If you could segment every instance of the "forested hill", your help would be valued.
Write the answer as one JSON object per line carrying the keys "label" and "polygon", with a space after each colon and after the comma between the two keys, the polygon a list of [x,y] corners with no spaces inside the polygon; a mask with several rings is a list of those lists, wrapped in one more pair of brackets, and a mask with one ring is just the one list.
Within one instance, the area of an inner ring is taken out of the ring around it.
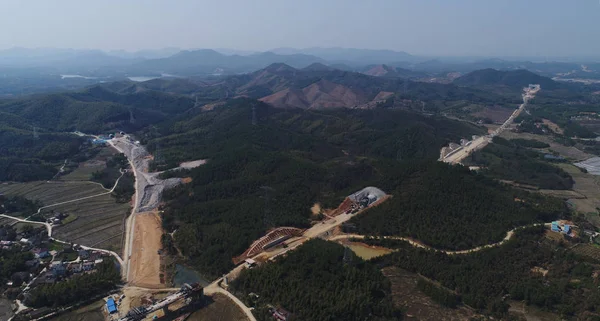
{"label": "forested hill", "polygon": [[474,71],[455,79],[453,83],[458,85],[465,86],[481,87],[484,86],[504,86],[519,90],[531,84],[540,84],[544,90],[550,90],[559,88],[560,84],[547,77],[541,76],[527,70],[522,69],[511,71],[501,71],[489,68]]}
{"label": "forested hill", "polygon": [[81,91],[40,95],[36,95],[19,99],[13,99],[0,101],[0,112],[10,115],[15,119],[12,127],[33,126],[52,131],[69,131],[78,130],[86,132],[97,133],[108,129],[137,130],[154,123],[160,122],[167,117],[181,113],[193,107],[195,102],[189,97],[147,90],[134,93],[119,94],[102,86],[94,86]]}
{"label": "forested hill", "polygon": [[291,251],[286,257],[253,270],[244,270],[238,279],[231,285],[241,298],[248,298],[248,293],[256,293],[259,297],[254,313],[260,321],[274,320],[266,308],[269,304],[282,307],[292,313],[292,320],[312,321],[367,320],[389,321],[402,319],[401,311],[394,307],[389,283],[376,266],[363,261],[355,256],[349,265],[344,262],[344,249],[341,245],[316,239],[305,243],[295,251]]}
{"label": "forested hill", "polygon": [[262,102],[250,99],[236,99],[211,111],[201,113],[192,118],[180,117],[144,130],[140,137],[152,152],[158,144],[165,163],[156,165],[164,168],[175,167],[179,162],[190,159],[211,158],[230,150],[248,148],[255,148],[266,151],[303,151],[298,156],[307,158],[314,161],[319,161],[348,154],[387,158],[401,160],[418,158],[425,159],[438,159],[441,146],[445,143],[485,132],[482,128],[466,123],[435,116],[425,116],[415,113],[398,110],[377,109],[371,110],[324,110],[306,111],[298,109],[284,110],[273,108]]}
{"label": "forested hill", "polygon": [[441,247],[462,249],[501,240],[507,230],[519,225],[549,220],[563,213],[564,207],[542,198],[538,198],[503,187],[468,170],[436,162],[440,147],[447,139],[480,132],[479,128],[463,123],[396,110],[338,110],[316,111],[275,109],[257,101],[241,99],[188,119],[175,120],[144,132],[148,145],[153,150],[158,144],[165,163],[153,164],[159,168],[169,168],[183,160],[208,158],[208,163],[182,175],[191,177],[192,182],[164,193],[166,203],[163,222],[167,232],[175,231],[175,244],[194,266],[207,275],[217,276],[233,267],[231,259],[240,254],[256,239],[275,226],[310,227],[310,208],[316,201],[326,208],[335,207],[348,195],[366,186],[376,186],[395,196],[391,200],[368,212],[356,226],[367,234],[406,235],[417,237],[425,243]]}
{"label": "forested hill", "polygon": [[518,103],[514,96],[504,96],[473,88],[462,87],[450,84],[415,82],[400,78],[372,76],[360,73],[333,69],[314,68],[306,69],[296,69],[285,64],[277,63],[252,73],[227,77],[207,86],[201,86],[195,94],[197,97],[222,99],[226,97],[234,97],[241,96],[260,99],[280,108],[322,109],[335,107],[354,108],[374,108],[377,102],[384,100],[397,101],[384,106],[389,107],[407,108],[415,102],[421,112],[424,102],[428,110],[434,112],[444,106],[466,101],[491,104]]}

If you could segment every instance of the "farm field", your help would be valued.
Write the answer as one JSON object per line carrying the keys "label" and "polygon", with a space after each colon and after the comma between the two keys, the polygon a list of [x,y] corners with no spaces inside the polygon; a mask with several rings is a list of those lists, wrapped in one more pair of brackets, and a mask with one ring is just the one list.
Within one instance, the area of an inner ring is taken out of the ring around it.
{"label": "farm field", "polygon": [[36,182],[18,183],[8,183],[0,184],[0,193],[8,195],[19,195],[31,200],[39,200],[46,206],[76,199],[100,194],[109,192],[100,185],[92,182],[78,181],[34,181]]}
{"label": "farm field", "polygon": [[67,241],[92,247],[108,249],[117,252],[121,251],[124,220],[130,211],[130,205],[126,203],[117,203],[111,195],[108,194],[84,200],[60,205],[46,209],[45,211],[51,210],[76,216],[77,218],[71,222],[54,228],[53,234],[56,238]]}
{"label": "farm field", "polygon": [[586,256],[592,258],[596,260],[600,260],[600,245],[594,244],[578,244],[572,248],[572,251],[580,255]]}
{"label": "farm field", "polygon": [[[130,211],[129,204],[125,203],[119,203],[99,184],[87,181],[42,181],[23,183],[8,183],[0,185],[0,192],[9,195],[18,195],[33,200],[39,200],[43,206],[49,206],[42,209],[41,214],[49,214],[54,211],[69,215],[64,225],[53,228],[53,236],[59,239],[83,245],[117,251],[121,251],[124,219]],[[25,217],[35,213],[21,213]],[[79,201],[74,201],[81,198],[87,198]]]}
{"label": "farm field", "polygon": [[3,217],[0,217],[0,226],[5,225],[13,226],[17,232],[21,232],[25,226],[30,225],[36,228],[42,227],[42,225],[38,224],[34,224],[22,223],[12,219]]}
{"label": "farm field", "polygon": [[[600,176],[590,174],[581,172],[581,170],[573,165],[567,164],[560,164],[559,166],[564,170],[571,175],[575,183],[573,186],[574,191],[585,196],[585,198],[574,198],[569,201],[574,205],[576,210],[582,213],[591,213],[596,214],[597,212],[596,208],[600,207],[600,197],[597,192],[600,185]],[[597,226],[600,222],[591,222]]]}
{"label": "farm field", "polygon": [[106,147],[102,148],[94,158],[85,162],[78,164],[78,167],[71,172],[63,176],[59,176],[58,180],[63,181],[86,181],[90,180],[92,173],[104,169],[106,166],[106,160],[110,157],[118,153],[114,148]]}
{"label": "farm field", "polygon": [[105,321],[105,316],[103,312],[104,300],[99,300],[99,301],[75,310],[63,314],[50,319],[56,321]]}
{"label": "farm field", "polygon": [[212,301],[208,305],[193,313],[186,319],[189,321],[217,321],[221,320],[242,321],[247,321],[248,319],[245,315],[234,302],[224,295],[220,294],[215,294],[211,296]]}

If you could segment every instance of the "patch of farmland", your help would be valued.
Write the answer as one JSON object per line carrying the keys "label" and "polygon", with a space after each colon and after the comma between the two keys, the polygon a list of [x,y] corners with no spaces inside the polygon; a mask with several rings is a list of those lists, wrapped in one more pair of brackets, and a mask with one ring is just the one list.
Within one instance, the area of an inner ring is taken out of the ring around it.
{"label": "patch of farmland", "polygon": [[389,280],[391,284],[392,298],[396,306],[405,308],[405,312],[406,320],[438,320],[442,321],[459,320],[469,320],[476,316],[476,312],[465,306],[461,305],[455,309],[448,308],[436,303],[417,288],[417,283],[421,276],[396,267],[387,267],[382,270],[383,275]]}
{"label": "patch of farmland", "polygon": [[589,257],[598,260],[600,260],[600,245],[594,244],[590,244],[586,243],[584,244],[579,244],[573,247],[572,251],[580,255]]}
{"label": "patch of farmland", "polygon": [[65,175],[58,178],[61,181],[89,181],[91,177],[94,172],[103,170],[106,166],[104,162],[98,161],[93,162],[88,162],[80,164],[71,172]]}
{"label": "patch of farmland", "polygon": [[106,166],[106,160],[119,152],[111,147],[102,147],[96,156],[89,160],[78,164],[76,168],[72,171],[64,176],[61,176],[57,179],[64,181],[86,181],[90,180],[92,173],[104,169]]}
{"label": "patch of farmland", "polygon": [[117,252],[121,250],[122,245],[123,221],[130,211],[130,207],[128,203],[117,203],[113,197],[109,195],[102,195],[102,196],[52,207],[44,210],[48,212],[52,210],[71,215],[76,215],[77,219],[67,224],[53,228],[53,234],[56,238],[67,241],[88,246],[113,250]]}
{"label": "patch of farmland", "polygon": [[27,225],[31,226],[35,228],[44,228],[39,224],[35,224],[20,222],[19,221],[4,217],[0,217],[0,226],[6,225],[11,226],[17,231],[17,233],[21,232]]}
{"label": "patch of farmland", "polygon": [[74,181],[35,181],[37,182],[0,184],[0,192],[9,195],[17,195],[22,196],[31,200],[40,200],[45,206],[99,194],[108,192],[101,186],[92,182]]}

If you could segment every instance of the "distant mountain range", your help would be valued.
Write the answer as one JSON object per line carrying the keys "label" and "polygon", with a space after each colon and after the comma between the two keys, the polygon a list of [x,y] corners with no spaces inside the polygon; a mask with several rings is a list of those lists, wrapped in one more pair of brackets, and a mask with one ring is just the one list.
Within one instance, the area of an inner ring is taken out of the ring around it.
{"label": "distant mountain range", "polygon": [[[21,78],[26,73],[28,78],[55,77],[66,74],[96,77],[96,82],[114,81],[133,76],[147,76],[151,77],[172,76],[208,79],[230,75],[249,74],[275,63],[282,63],[297,69],[309,68],[304,71],[324,71],[333,69],[343,71],[361,72],[368,75],[386,78],[402,78],[428,82],[451,82],[456,76],[478,70],[490,68],[506,71],[526,69],[547,77],[570,78],[600,78],[600,64],[579,64],[567,62],[548,62],[540,63],[525,61],[510,61],[499,59],[486,59],[470,61],[445,58],[433,59],[416,56],[401,51],[340,48],[310,48],[306,49],[278,48],[265,52],[255,52],[226,49],[214,49],[182,50],[175,48],[167,48],[155,50],[142,50],[135,52],[40,48],[31,49],[23,48],[0,50],[0,74]],[[65,88],[58,77],[49,88]],[[1,86],[17,87],[0,81]],[[87,86],[91,79],[81,80]],[[42,91],[44,86],[39,86],[35,91]],[[69,81],[76,83],[76,78]]]}
{"label": "distant mountain range", "polygon": [[560,85],[548,77],[544,77],[527,70],[503,71],[488,68],[471,72],[455,79],[453,83],[458,85],[478,87],[485,86],[504,86],[516,89],[519,89],[527,86],[530,84],[539,84],[546,90],[551,89],[555,89]]}
{"label": "distant mountain range", "polygon": [[[483,103],[487,102],[495,104],[504,101],[512,105],[512,100],[475,88],[481,84],[477,83],[472,85],[464,83],[448,84],[419,82],[397,77],[387,77],[383,75],[368,75],[364,73],[340,70],[320,63],[314,63],[304,68],[297,68],[281,63],[275,63],[255,72],[216,78],[211,80],[189,79],[156,79],[142,83],[128,82],[119,82],[103,84],[102,86],[117,93],[128,94],[149,91],[159,91],[192,96],[201,104],[205,102],[222,102],[234,98],[245,97],[259,100],[275,107],[288,109],[292,108],[311,109],[344,108],[372,109],[382,104],[392,108],[414,109],[423,112],[423,101],[446,103],[454,100],[473,99]],[[401,69],[389,69],[389,73],[402,73]],[[515,88],[514,93],[517,98],[521,88]],[[376,66],[375,69],[387,67]]]}
{"label": "distant mountain range", "polygon": [[305,49],[281,48],[272,49],[271,52],[283,55],[298,54],[306,54],[316,56],[331,62],[336,63],[357,64],[362,65],[388,63],[393,62],[413,62],[425,60],[423,58],[414,56],[402,51],[382,50],[361,49],[347,48],[324,48],[314,47]]}

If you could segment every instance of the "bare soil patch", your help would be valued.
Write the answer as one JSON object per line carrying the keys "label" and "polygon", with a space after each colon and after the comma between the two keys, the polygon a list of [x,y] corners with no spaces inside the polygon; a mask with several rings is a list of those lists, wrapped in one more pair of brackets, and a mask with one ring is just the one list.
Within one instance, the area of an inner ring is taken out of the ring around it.
{"label": "bare soil patch", "polygon": [[542,120],[544,125],[548,126],[549,129],[558,134],[561,134],[561,136],[564,132],[564,130],[559,126],[555,123],[547,119],[544,119]]}
{"label": "bare soil patch", "polygon": [[321,207],[320,203],[316,203],[311,207],[311,211],[313,215],[317,215],[321,213]]}
{"label": "bare soil patch", "polygon": [[418,275],[396,267],[389,267],[382,270],[383,274],[391,281],[392,297],[394,304],[405,309],[405,320],[469,320],[477,314],[465,306],[459,307],[455,309],[446,308],[434,302],[417,288],[417,282],[420,277]]}
{"label": "bare soil patch", "polygon": [[202,160],[198,160],[186,162],[184,162],[180,164],[180,168],[189,169],[190,169],[206,164],[207,161],[203,159]]}
{"label": "bare soil patch", "polygon": [[365,260],[369,260],[373,258],[385,255],[393,252],[393,250],[387,248],[375,246],[371,246],[367,244],[358,242],[349,242],[348,247],[359,257]]}
{"label": "bare soil patch", "polygon": [[159,253],[162,247],[161,242],[162,231],[160,218],[156,212],[149,212],[136,214],[134,230],[134,237],[131,255],[129,277],[130,283],[141,287],[156,288],[164,287],[164,283],[161,283],[160,270],[161,257]]}

